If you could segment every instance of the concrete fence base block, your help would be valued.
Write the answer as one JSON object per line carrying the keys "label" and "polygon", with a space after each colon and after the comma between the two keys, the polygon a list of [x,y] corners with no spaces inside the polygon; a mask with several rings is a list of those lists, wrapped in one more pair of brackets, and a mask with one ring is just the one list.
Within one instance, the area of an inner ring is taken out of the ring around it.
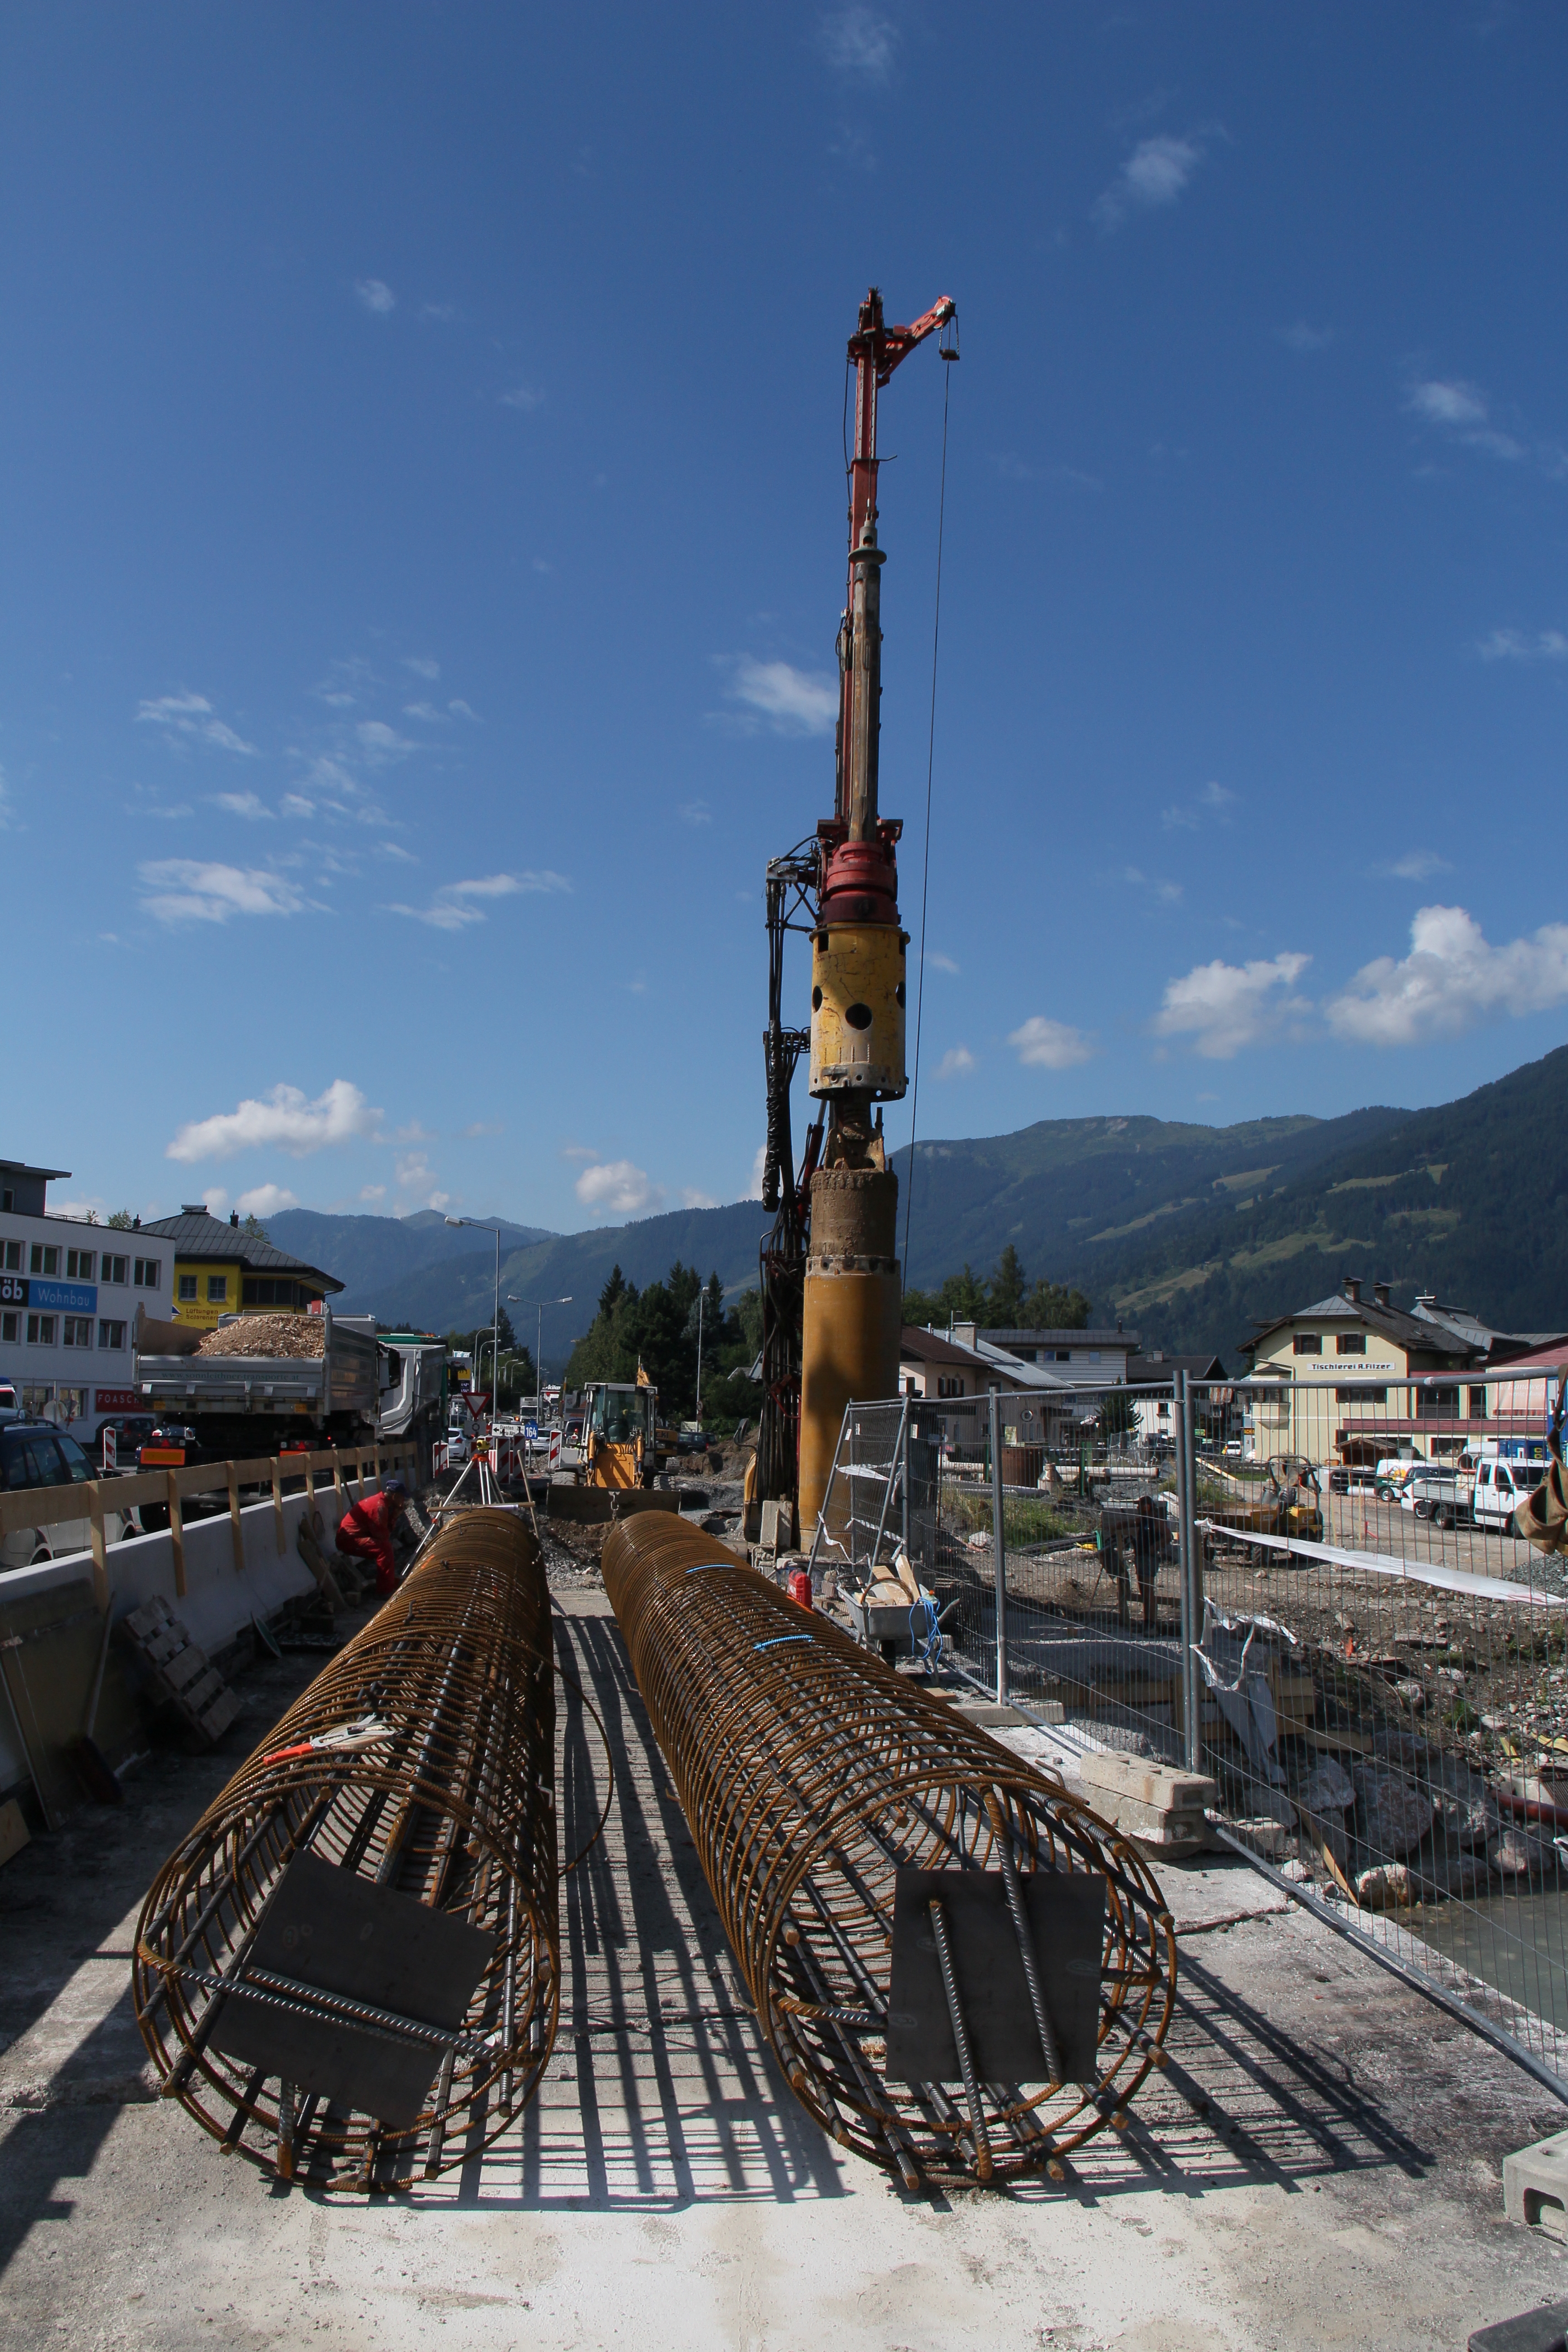
{"label": "concrete fence base block", "polygon": [[1468,2337],[1468,2352],[1564,2352],[1568,2337],[1568,2303],[1559,2302],[1476,2330]]}
{"label": "concrete fence base block", "polygon": [[1506,2157],[1503,2168],[1505,2213],[1507,2218],[1561,2240],[1568,2240],[1568,2131],[1552,2136]]}

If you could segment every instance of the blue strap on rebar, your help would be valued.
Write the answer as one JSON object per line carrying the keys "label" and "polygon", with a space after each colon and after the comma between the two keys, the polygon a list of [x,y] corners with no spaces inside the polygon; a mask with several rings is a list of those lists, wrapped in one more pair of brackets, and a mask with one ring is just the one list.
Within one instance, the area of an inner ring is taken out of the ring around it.
{"label": "blue strap on rebar", "polygon": [[710,1570],[727,1568],[737,1568],[741,1563],[737,1560],[731,1559],[724,1562],[714,1562],[700,1563],[688,1568],[685,1572],[688,1576]]}
{"label": "blue strap on rebar", "polygon": [[775,1637],[753,1644],[754,1653],[790,1643],[810,1643],[814,1637],[808,1633],[798,1633],[786,1636]]}

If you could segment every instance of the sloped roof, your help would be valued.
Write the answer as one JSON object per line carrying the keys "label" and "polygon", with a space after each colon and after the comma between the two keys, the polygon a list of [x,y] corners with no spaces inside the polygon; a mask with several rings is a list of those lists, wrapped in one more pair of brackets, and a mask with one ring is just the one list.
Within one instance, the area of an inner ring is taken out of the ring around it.
{"label": "sloped roof", "polygon": [[982,1374],[988,1367],[981,1357],[931,1331],[915,1327],[903,1327],[900,1337],[900,1358],[915,1362],[955,1366]]}
{"label": "sloped roof", "polygon": [[1284,1326],[1298,1323],[1349,1323],[1365,1327],[1406,1349],[1444,1354],[1467,1361],[1483,1355],[1485,1351],[1470,1345],[1448,1327],[1420,1318],[1373,1300],[1356,1300],[1341,1292],[1287,1314],[1259,1321],[1252,1339],[1243,1344],[1250,1349]]}
{"label": "sloped roof", "polygon": [[321,1270],[245,1234],[243,1230],[204,1212],[184,1211],[180,1215],[144,1223],[139,1229],[142,1234],[173,1241],[177,1257],[198,1261],[237,1264],[251,1274],[289,1274],[308,1276],[319,1282],[329,1294],[343,1290],[343,1283]]}
{"label": "sloped roof", "polygon": [[1152,1356],[1135,1356],[1128,1359],[1127,1379],[1130,1385],[1159,1383],[1172,1378],[1178,1369],[1201,1382],[1226,1380],[1222,1360],[1215,1355],[1156,1354]]}

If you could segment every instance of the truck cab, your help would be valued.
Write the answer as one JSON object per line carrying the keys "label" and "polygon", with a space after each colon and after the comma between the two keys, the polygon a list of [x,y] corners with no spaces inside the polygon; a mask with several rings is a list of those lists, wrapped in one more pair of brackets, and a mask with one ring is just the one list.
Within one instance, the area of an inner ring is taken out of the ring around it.
{"label": "truck cab", "polygon": [[596,1382],[589,1386],[584,1398],[583,1440],[584,1476],[589,1486],[621,1489],[650,1486],[657,1463],[658,1391],[647,1382],[628,1383]]}

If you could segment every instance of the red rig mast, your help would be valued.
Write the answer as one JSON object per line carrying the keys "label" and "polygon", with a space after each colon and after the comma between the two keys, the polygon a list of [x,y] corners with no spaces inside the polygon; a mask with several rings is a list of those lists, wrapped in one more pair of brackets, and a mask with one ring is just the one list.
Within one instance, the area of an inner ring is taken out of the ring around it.
{"label": "red rig mast", "polygon": [[[850,470],[848,581],[837,643],[840,679],[835,811],[809,841],[767,867],[770,1000],[764,1043],[768,1115],[763,1205],[777,1216],[761,1254],[764,1397],[755,1490],[761,1497],[797,1495],[803,1543],[821,1509],[846,1402],[897,1393],[901,1278],[896,1254],[897,1179],[886,1166],[879,1105],[905,1095],[906,935],[899,920],[896,856],[902,822],[879,815],[880,572],[886,557],[878,543],[878,395],[908,353],[956,317],[953,300],[944,297],[910,326],[886,325],[879,289],[869,289],[847,352],[856,370],[855,447]],[[783,950],[785,931],[808,931],[813,946],[810,1030],[783,1026]],[[809,1131],[798,1179],[793,1168],[788,1094],[798,1056],[809,1048],[809,1093],[822,1108]],[[957,359],[956,344],[943,341],[942,358]]]}

